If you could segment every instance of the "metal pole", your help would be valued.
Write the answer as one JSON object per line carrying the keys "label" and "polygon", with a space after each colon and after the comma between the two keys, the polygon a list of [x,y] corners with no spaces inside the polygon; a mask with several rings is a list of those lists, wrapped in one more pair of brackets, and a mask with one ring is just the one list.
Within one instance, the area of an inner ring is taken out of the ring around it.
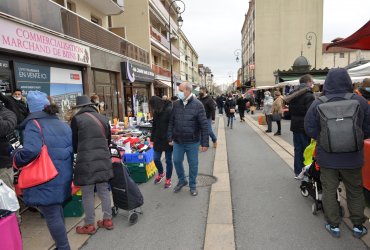
{"label": "metal pole", "polygon": [[172,1],[169,7],[168,13],[169,11],[169,33],[170,53],[170,72],[172,93],[172,96],[174,96],[174,90],[173,73],[173,63],[172,50],[171,33],[171,12],[170,14],[171,8],[172,6],[175,1]]}
{"label": "metal pole", "polygon": [[313,34],[315,34],[315,70],[316,68],[316,63],[317,49],[317,36],[314,32]]}
{"label": "metal pole", "polygon": [[316,63],[317,57],[316,59],[317,53],[317,36],[315,32],[308,32],[306,35],[306,39],[308,42],[307,46],[308,44],[308,46],[311,45],[310,42],[312,39],[312,35],[316,36],[315,37],[315,70],[317,65]]}

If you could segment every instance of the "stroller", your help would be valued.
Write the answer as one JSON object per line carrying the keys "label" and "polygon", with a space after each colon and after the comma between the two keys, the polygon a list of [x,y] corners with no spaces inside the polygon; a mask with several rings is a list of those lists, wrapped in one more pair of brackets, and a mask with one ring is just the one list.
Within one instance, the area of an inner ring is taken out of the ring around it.
{"label": "stroller", "polygon": [[136,224],[138,220],[138,215],[143,213],[140,207],[143,205],[144,201],[142,194],[139,189],[137,184],[132,180],[127,169],[122,162],[119,148],[115,145],[110,146],[110,150],[112,157],[112,161],[114,176],[110,181],[112,192],[114,206],[112,208],[112,215],[114,216],[118,215],[119,209],[122,209],[128,211],[128,220],[131,225]]}
{"label": "stroller", "polygon": [[[317,216],[317,212],[324,209],[323,207],[322,200],[322,187],[320,179],[320,169],[315,160],[315,158],[312,163],[308,169],[304,174],[304,177],[301,183],[300,187],[302,196],[306,197],[310,196],[314,199],[314,203],[312,205],[312,214]],[[340,216],[343,217],[344,215],[344,209],[340,204],[340,196],[341,188],[337,188],[337,199],[339,206],[340,212]]]}

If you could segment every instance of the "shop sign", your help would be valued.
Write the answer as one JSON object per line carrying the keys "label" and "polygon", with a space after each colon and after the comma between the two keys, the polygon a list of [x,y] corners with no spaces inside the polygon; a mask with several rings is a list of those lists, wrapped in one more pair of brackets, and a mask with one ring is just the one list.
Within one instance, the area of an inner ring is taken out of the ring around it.
{"label": "shop sign", "polygon": [[154,73],[150,67],[128,61],[126,62],[121,62],[121,66],[122,80],[132,82],[153,82],[155,77]]}
{"label": "shop sign", "polygon": [[9,61],[0,60],[0,70],[5,70],[9,69]]}
{"label": "shop sign", "polygon": [[37,90],[45,93],[49,95],[50,93],[50,67],[36,65],[30,64],[18,63],[14,63],[15,73],[15,78],[17,87],[21,89],[25,96],[30,91],[35,91]]}
{"label": "shop sign", "polygon": [[83,64],[90,65],[90,51],[89,47],[55,36],[49,34],[23,25],[0,18],[0,25],[1,29],[0,38],[0,48],[32,54],[65,61]]}

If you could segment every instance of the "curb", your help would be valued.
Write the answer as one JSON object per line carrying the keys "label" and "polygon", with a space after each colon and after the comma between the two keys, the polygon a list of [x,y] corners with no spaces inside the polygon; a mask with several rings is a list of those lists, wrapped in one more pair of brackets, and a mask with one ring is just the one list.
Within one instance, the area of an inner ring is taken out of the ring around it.
{"label": "curb", "polygon": [[216,151],[214,162],[213,175],[219,180],[214,184],[212,186],[210,196],[206,229],[204,248],[204,250],[214,250],[216,249],[231,250],[235,249],[235,243],[233,219],[231,197],[231,193],[228,163],[224,120],[220,117],[218,128],[218,138],[217,140],[218,144]]}

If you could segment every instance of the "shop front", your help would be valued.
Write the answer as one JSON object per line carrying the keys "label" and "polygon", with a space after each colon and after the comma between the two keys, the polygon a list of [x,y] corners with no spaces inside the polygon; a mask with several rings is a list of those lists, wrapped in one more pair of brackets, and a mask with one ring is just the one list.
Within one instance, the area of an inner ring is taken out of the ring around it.
{"label": "shop front", "polygon": [[130,61],[121,62],[122,79],[124,86],[125,110],[126,116],[135,116],[144,114],[149,112],[149,99],[152,94],[152,89],[154,78],[154,73],[150,67]]}

